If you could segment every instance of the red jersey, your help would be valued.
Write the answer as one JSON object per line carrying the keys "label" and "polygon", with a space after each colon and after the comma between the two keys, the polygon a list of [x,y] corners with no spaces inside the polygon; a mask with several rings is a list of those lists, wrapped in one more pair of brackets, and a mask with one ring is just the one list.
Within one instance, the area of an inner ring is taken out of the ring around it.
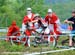
{"label": "red jersey", "polygon": [[52,24],[57,23],[55,22],[59,19],[58,18],[55,13],[52,13],[52,16],[46,15],[45,20],[45,22],[48,22],[48,24]]}
{"label": "red jersey", "polygon": [[34,20],[34,15],[33,13],[30,19],[27,15],[25,17],[24,15],[23,23],[26,24],[28,22],[30,22]]}
{"label": "red jersey", "polygon": [[[53,26],[54,31],[56,34],[57,35],[61,34],[61,32],[57,30],[59,29],[58,26],[58,22],[57,24],[58,21],[56,20],[60,20],[59,19],[55,13],[52,13],[52,16],[46,15],[45,20],[45,22],[49,24],[53,24],[54,28]],[[54,33],[53,32],[53,34],[54,34]]]}
{"label": "red jersey", "polygon": [[[34,14],[32,14],[30,19],[27,15],[25,17],[24,15],[23,23],[26,24],[28,22],[32,22],[34,19]],[[29,36],[31,35],[31,31],[27,29],[26,29],[25,33],[28,37]],[[32,28],[34,26],[32,23]]]}

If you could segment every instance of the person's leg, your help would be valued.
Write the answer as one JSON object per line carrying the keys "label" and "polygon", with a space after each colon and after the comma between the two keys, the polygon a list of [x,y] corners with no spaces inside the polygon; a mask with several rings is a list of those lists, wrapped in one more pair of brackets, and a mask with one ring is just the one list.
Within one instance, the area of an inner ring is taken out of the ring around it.
{"label": "person's leg", "polygon": [[69,46],[72,46],[72,37],[70,35],[69,40]]}
{"label": "person's leg", "polygon": [[28,41],[28,47],[30,47],[30,39],[29,37],[27,43]]}
{"label": "person's leg", "polygon": [[72,39],[73,41],[73,36],[75,36],[75,31],[71,31],[71,33],[69,37],[69,46],[73,46],[73,42]]}
{"label": "person's leg", "polygon": [[22,40],[25,41],[26,41],[25,46],[31,47],[30,46],[30,39],[28,36]]}
{"label": "person's leg", "polygon": [[[46,27],[45,33],[50,34],[52,28],[50,24],[47,29]],[[48,35],[48,41],[50,44],[50,35]]]}
{"label": "person's leg", "polygon": [[55,35],[55,36],[48,36],[48,41],[51,42],[53,41],[53,37],[55,37],[56,38],[56,33],[54,31],[54,25],[52,24],[50,24],[48,28],[49,28],[49,31],[50,35]]}

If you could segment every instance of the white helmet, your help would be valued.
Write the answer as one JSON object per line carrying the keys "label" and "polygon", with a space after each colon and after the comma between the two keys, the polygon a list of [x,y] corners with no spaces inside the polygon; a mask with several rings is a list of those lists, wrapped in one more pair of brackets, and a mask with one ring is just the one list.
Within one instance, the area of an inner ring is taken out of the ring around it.
{"label": "white helmet", "polygon": [[30,8],[28,8],[26,9],[31,11],[33,9]]}
{"label": "white helmet", "polygon": [[40,14],[36,13],[34,16],[34,18],[39,17],[40,17]]}
{"label": "white helmet", "polygon": [[48,12],[52,13],[52,9],[48,9]]}

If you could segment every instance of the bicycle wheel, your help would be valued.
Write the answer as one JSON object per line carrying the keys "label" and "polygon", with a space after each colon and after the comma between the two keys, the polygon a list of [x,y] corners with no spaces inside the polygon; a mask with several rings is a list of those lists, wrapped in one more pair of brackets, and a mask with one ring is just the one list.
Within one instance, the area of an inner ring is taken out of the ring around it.
{"label": "bicycle wheel", "polygon": [[[25,45],[26,42],[27,40],[27,37],[25,35],[22,35],[20,31],[18,31],[12,34],[12,36],[10,37],[10,41],[13,46],[14,44],[22,44],[22,45]],[[20,32],[21,36],[15,36],[18,33]],[[14,37],[15,36],[15,37]]]}

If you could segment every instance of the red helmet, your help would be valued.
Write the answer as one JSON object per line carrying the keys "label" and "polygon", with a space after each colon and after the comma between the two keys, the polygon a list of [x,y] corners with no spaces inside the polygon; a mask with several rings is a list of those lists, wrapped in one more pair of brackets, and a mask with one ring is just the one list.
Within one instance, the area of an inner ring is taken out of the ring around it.
{"label": "red helmet", "polygon": [[12,25],[16,25],[16,21],[12,21]]}

